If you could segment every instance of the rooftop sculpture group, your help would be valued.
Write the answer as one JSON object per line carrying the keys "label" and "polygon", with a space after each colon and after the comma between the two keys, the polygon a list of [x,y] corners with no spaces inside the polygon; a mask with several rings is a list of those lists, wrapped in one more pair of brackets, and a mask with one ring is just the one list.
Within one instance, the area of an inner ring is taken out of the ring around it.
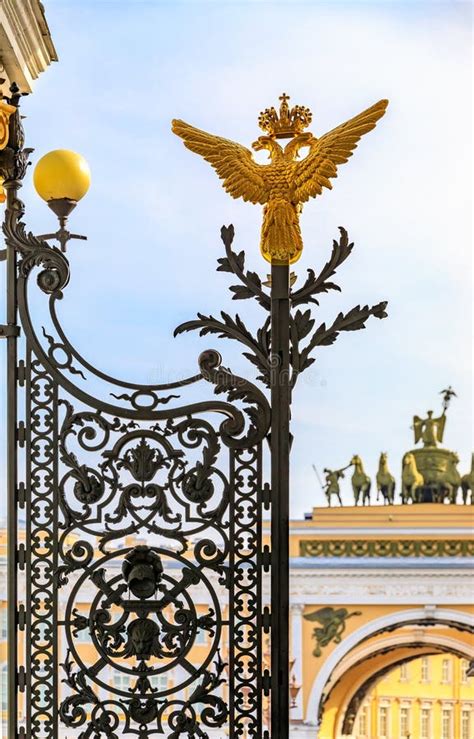
{"label": "rooftop sculpture group", "polygon": [[[473,453],[470,471],[461,477],[457,468],[459,456],[454,452],[439,446],[443,441],[446,422],[446,412],[452,397],[457,396],[452,387],[441,391],[443,398],[442,414],[433,418],[433,411],[429,410],[425,419],[415,415],[413,419],[413,427],[415,444],[422,440],[423,445],[405,453],[402,462],[401,487],[400,494],[401,504],[430,502],[445,503],[456,503],[460,488],[463,503],[474,503],[474,455]],[[354,455],[348,465],[338,469],[324,469],[325,482],[322,486],[330,507],[334,495],[342,507],[340,484],[346,470],[353,466],[353,473],[351,479],[355,505],[371,505],[371,480],[364,469],[363,463],[359,455]],[[377,502],[382,494],[384,504],[395,504],[396,481],[388,466],[388,456],[386,452],[381,452],[378,470],[376,476]]]}

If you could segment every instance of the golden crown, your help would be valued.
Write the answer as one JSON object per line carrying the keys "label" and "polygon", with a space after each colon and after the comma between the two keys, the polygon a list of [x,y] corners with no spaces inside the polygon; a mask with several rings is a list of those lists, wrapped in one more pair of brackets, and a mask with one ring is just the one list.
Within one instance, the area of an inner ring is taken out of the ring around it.
{"label": "golden crown", "polygon": [[311,122],[312,118],[312,114],[309,108],[297,105],[290,109],[288,105],[289,96],[284,92],[279,98],[281,102],[279,116],[274,107],[268,108],[260,113],[258,121],[260,128],[266,132],[269,136],[276,138],[291,138],[302,132]]}

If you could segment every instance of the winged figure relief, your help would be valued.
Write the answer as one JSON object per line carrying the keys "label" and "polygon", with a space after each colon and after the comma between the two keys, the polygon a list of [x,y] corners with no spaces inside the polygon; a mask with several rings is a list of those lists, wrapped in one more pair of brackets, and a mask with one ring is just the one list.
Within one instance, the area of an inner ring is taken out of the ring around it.
{"label": "winged figure relief", "polygon": [[326,646],[332,641],[336,643],[341,643],[341,634],[345,631],[346,625],[346,620],[351,617],[361,615],[360,611],[349,612],[346,608],[335,609],[332,607],[323,607],[311,613],[304,615],[305,619],[313,622],[315,621],[321,624],[322,628],[316,627],[313,632],[313,637],[315,638],[316,644],[313,654],[317,657],[321,656],[322,648]]}
{"label": "winged figure relief", "polygon": [[[302,131],[312,119],[308,108],[297,106],[290,110],[287,96],[283,93],[279,117],[273,107],[260,114],[259,124],[267,132],[251,145],[255,151],[267,149],[271,162],[265,165],[255,162],[251,151],[239,143],[208,133],[179,120],[172,120],[172,131],[182,138],[186,147],[208,161],[223,181],[224,188],[231,196],[264,206],[261,236],[261,251],[267,261],[278,264],[293,263],[300,257],[303,246],[299,218],[303,203],[321,194],[324,188],[333,188],[330,179],[337,176],[337,167],[348,160],[363,135],[375,127],[377,122],[384,114],[389,101],[381,100],[358,115],[318,138],[311,133]],[[299,160],[299,151],[308,146],[309,152],[305,158]],[[291,138],[284,148],[278,143],[277,138]]]}

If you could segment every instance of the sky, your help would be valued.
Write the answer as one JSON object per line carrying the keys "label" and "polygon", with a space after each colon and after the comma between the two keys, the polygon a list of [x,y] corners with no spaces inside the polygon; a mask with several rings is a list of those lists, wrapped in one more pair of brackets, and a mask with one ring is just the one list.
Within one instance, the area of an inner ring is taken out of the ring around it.
{"label": "sky", "polygon": [[[309,267],[320,269],[328,257],[339,225],[347,228],[356,249],[337,275],[342,292],[323,296],[314,316],[321,323],[356,305],[389,300],[389,318],[369,321],[366,330],[341,335],[334,346],[320,348],[316,362],[301,379],[293,397],[291,514],[295,519],[325,501],[312,467],[343,467],[357,453],[374,479],[381,451],[387,452],[390,470],[399,478],[402,454],[413,447],[412,416],[441,411],[440,390],[451,384],[457,393],[448,412],[444,446],[459,452],[461,474],[469,470],[472,436],[471,34],[471,5],[463,2],[222,2],[138,0],[45,0],[45,10],[59,59],[35,82],[34,93],[23,101],[28,146],[34,147],[33,164],[50,149],[69,148],[84,154],[92,170],[92,188],[71,217],[70,229],[88,235],[88,242],[71,242],[68,252],[73,275],[60,309],[69,337],[87,359],[106,372],[137,382],[163,382],[194,374],[199,352],[216,347],[236,373],[253,373],[231,342],[189,334],[172,339],[173,327],[199,312],[237,311],[250,325],[259,326],[260,315],[250,301],[230,302],[226,275],[215,272],[216,259],[221,256],[220,225],[234,223],[237,249],[246,249],[248,266],[264,276],[268,270],[259,253],[260,208],[228,197],[208,164],[184,148],[169,128],[172,117],[249,146],[258,134],[258,112],[277,102],[282,91],[313,111],[312,133],[320,135],[384,97],[391,101],[386,115],[363,140],[328,192],[306,205],[301,219],[305,249],[295,269],[300,285]],[[55,229],[54,218],[32,189],[31,169],[22,191],[28,225],[36,234]],[[352,502],[349,477],[342,488],[345,503]]]}

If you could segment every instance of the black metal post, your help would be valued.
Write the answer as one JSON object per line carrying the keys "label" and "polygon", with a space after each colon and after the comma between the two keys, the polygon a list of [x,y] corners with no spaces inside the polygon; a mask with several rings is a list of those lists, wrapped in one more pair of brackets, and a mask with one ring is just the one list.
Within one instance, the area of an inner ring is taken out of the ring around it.
{"label": "black metal post", "polygon": [[271,276],[271,403],[272,411],[271,434],[271,480],[272,502],[271,541],[272,562],[271,580],[271,739],[287,739],[289,735],[289,463],[290,441],[289,427],[290,415],[289,348],[290,303],[289,298],[289,265],[272,265]]}
{"label": "black metal post", "polygon": [[[18,699],[17,698],[17,674],[18,656],[17,633],[17,478],[17,337],[16,261],[16,250],[11,246],[7,246],[6,255],[6,269],[7,365],[7,550],[8,554],[7,577],[8,619],[7,633],[8,637],[7,648],[8,680],[8,737],[16,737]],[[4,182],[4,187],[7,193],[7,208],[12,208],[17,196],[18,189],[22,183],[13,180]]]}

